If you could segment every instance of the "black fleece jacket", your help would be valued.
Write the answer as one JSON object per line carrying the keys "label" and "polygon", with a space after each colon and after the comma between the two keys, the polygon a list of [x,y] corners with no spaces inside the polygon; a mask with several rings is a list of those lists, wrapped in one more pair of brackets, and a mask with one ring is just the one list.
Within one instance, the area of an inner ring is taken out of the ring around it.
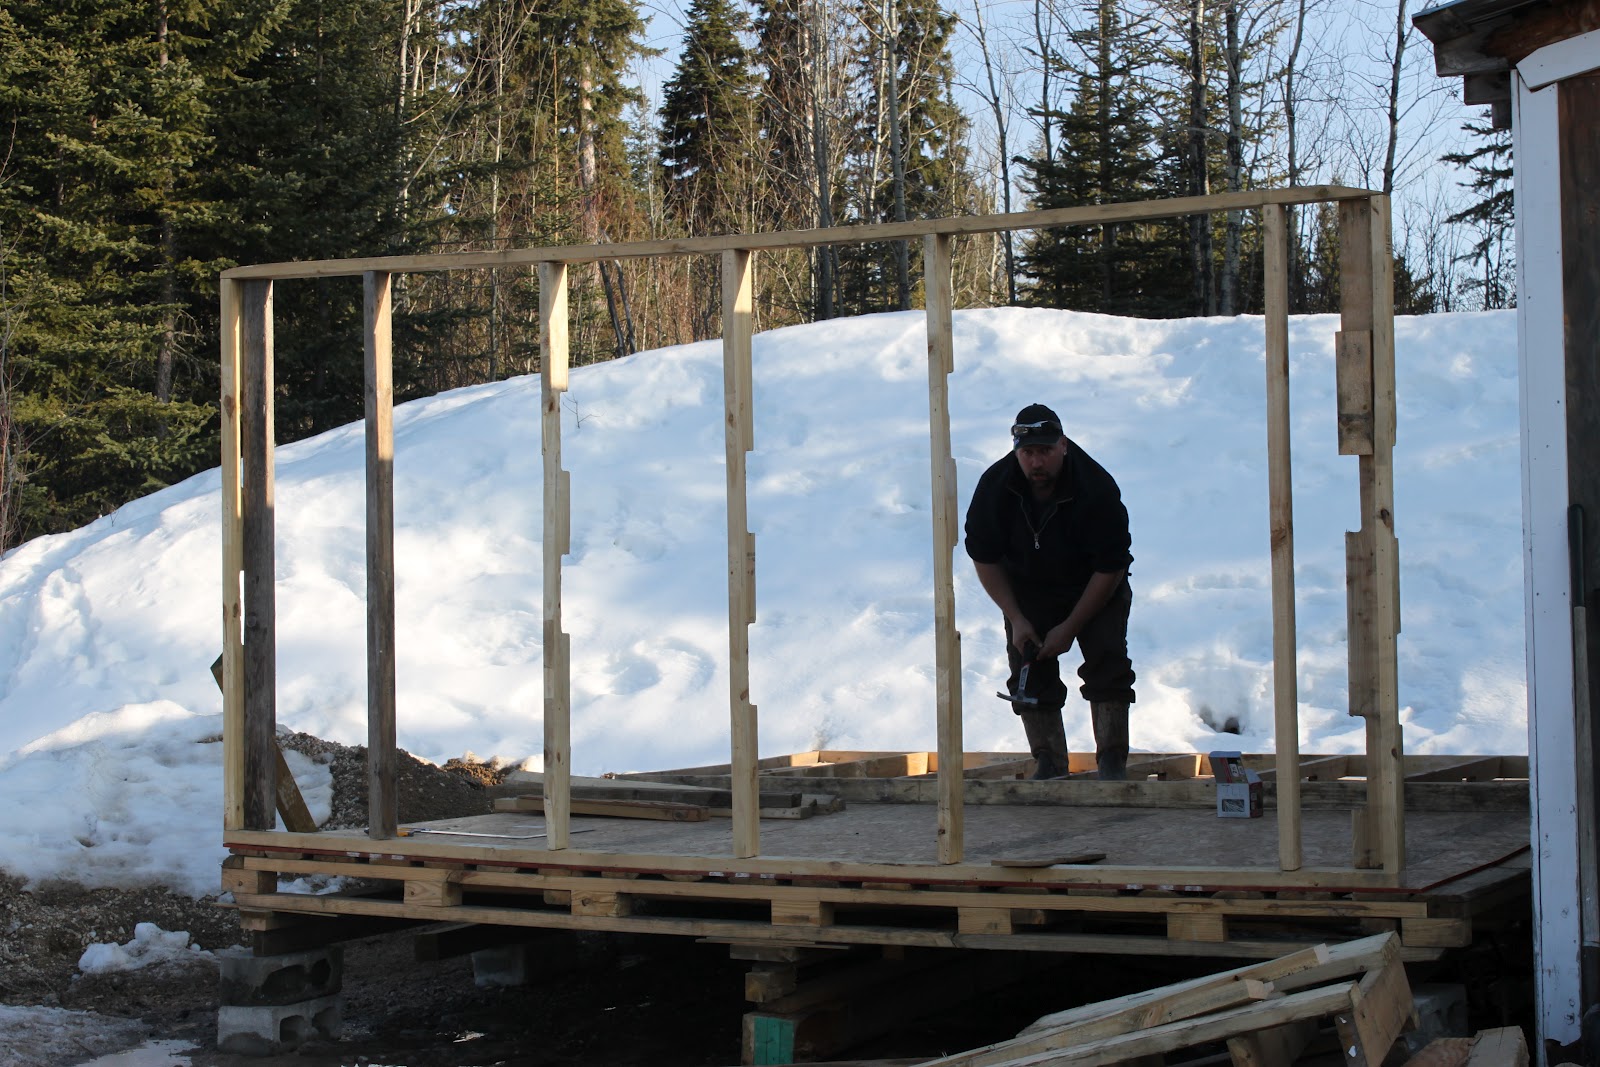
{"label": "black fleece jacket", "polygon": [[1095,572],[1112,573],[1129,568],[1133,559],[1128,515],[1113,477],[1070,439],[1053,498],[1037,505],[1013,452],[995,463],[980,477],[968,508],[965,525],[965,547],[970,558],[979,563],[1002,565],[1016,587],[1026,587],[1035,594],[1077,595]]}

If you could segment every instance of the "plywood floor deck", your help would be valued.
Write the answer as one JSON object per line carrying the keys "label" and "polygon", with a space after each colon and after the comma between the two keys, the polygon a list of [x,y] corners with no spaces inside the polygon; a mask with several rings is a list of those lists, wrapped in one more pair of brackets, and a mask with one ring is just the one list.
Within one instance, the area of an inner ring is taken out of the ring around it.
{"label": "plywood floor deck", "polygon": [[[1095,868],[1260,868],[1260,885],[1270,885],[1277,874],[1277,829],[1274,819],[1220,819],[1205,810],[985,805],[966,810],[966,856],[956,880],[1002,882],[1002,868],[974,878],[967,868],[992,865],[994,860],[1105,853]],[[315,835],[316,850],[469,860],[479,863],[548,867],[606,867],[613,856],[619,869],[639,870],[647,857],[701,861],[696,864],[662,863],[658,869],[702,873],[740,868],[746,864],[733,860],[730,819],[693,823],[573,816],[571,850],[545,851],[523,837],[545,832],[545,820],[539,815],[493,814],[409,825],[428,829],[429,834],[374,843],[360,830],[328,831]],[[914,865],[927,881],[950,881],[936,857],[936,812],[930,805],[854,802],[839,812],[802,820],[764,820],[761,825],[761,868],[796,860],[800,874],[823,862],[840,875],[859,865],[867,875],[886,865]],[[1396,892],[1421,892],[1525,850],[1529,836],[1524,818],[1507,812],[1414,812],[1407,818],[1407,864]],[[1346,811],[1307,811],[1302,817],[1305,866],[1333,868],[1349,863],[1352,821]],[[1089,883],[1101,881],[1093,867],[1074,872]],[[306,834],[283,846],[297,852],[310,843]],[[504,836],[491,838],[449,835],[451,830]],[[1343,888],[1368,888],[1353,879]],[[1331,876],[1325,888],[1341,888]]]}

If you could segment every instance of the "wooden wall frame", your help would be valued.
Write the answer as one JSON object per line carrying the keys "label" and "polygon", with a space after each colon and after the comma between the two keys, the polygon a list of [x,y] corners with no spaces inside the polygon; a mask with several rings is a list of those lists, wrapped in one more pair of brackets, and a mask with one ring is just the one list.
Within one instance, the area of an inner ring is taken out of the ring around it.
{"label": "wooden wall frame", "polygon": [[[961,235],[1159,219],[1226,211],[1259,210],[1264,232],[1265,345],[1280,882],[1314,885],[1339,872],[1361,884],[1396,885],[1404,862],[1403,741],[1398,715],[1396,643],[1399,611],[1392,458],[1395,428],[1393,306],[1388,197],[1366,189],[1312,187],[827,229],[672,240],[241,266],[222,273],[221,289],[225,831],[270,831],[273,827],[275,692],[271,286],[279,280],[357,276],[364,277],[367,396],[370,838],[395,834],[393,511],[390,283],[394,274],[473,269],[537,269],[541,295],[541,431],[544,460],[544,788],[549,852],[570,849],[570,649],[561,625],[561,559],[570,546],[570,486],[561,464],[560,399],[568,384],[568,267],[601,259],[718,254],[723,278],[733,858],[755,862],[759,858],[757,710],[750,693],[748,626],[755,621],[756,544],[747,527],[745,457],[753,448],[753,277],[759,253],[778,249],[921,239],[926,276],[938,758],[938,863],[955,867],[963,861],[963,776],[959,633],[955,625],[954,578],[958,501],[950,438],[948,380],[953,370],[951,256],[953,239]],[[1336,344],[1339,451],[1358,459],[1361,529],[1347,534],[1351,714],[1366,719],[1366,805],[1354,814],[1352,868],[1302,870],[1288,389],[1287,207],[1337,203],[1341,238],[1341,322]]]}

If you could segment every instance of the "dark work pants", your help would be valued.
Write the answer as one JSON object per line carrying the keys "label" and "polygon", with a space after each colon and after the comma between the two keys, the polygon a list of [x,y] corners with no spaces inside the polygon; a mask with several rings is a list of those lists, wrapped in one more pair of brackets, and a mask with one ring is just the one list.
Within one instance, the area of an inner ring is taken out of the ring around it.
{"label": "dark work pants", "polygon": [[[1089,702],[1133,703],[1135,674],[1127,650],[1127,633],[1132,597],[1130,585],[1126,580],[1078,636],[1074,646],[1084,659],[1077,671],[1081,681],[1080,694]],[[1022,611],[1041,638],[1069,615],[1080,593],[1042,595],[1013,585]],[[1057,710],[1063,707],[1069,691],[1060,674],[1060,659],[1039,661],[1030,672],[1030,691],[1039,698],[1038,710]],[[1007,690],[1015,694],[1022,657],[1013,644],[1009,619],[1005,625],[1010,673]],[[1012,705],[1019,713],[1024,705]]]}

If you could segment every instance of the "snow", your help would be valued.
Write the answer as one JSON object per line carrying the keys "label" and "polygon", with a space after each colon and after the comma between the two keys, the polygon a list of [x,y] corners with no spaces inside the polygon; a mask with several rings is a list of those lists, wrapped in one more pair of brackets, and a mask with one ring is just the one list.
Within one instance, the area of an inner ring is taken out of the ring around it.
{"label": "snow", "polygon": [[99,974],[131,971],[171,962],[213,958],[213,954],[192,943],[187,931],[165,931],[153,923],[141,922],[136,924],[133,939],[124,944],[96,943],[89,945],[79,960],[78,969],[82,974]]}
{"label": "snow", "polygon": [[[1135,602],[1130,639],[1139,680],[1132,743],[1144,751],[1271,750],[1273,734],[1262,322],[1257,318],[1144,321],[1045,310],[1001,309],[957,313],[950,421],[962,508],[979,472],[1006,451],[1012,415],[1030,401],[1050,403],[1075,439],[1117,476],[1133,517]],[[220,650],[219,478],[214,470],[130,504],[84,528],[23,544],[0,561],[0,807],[0,867],[33,883],[64,877],[89,886],[165,885],[198,896],[216,892],[221,818],[220,697],[208,667]],[[748,458],[749,513],[759,555],[751,672],[764,756],[816,748],[931,750],[935,733],[926,348],[920,311],[833,321],[763,333],[755,343],[755,452]],[[572,652],[573,772],[586,775],[727,761],[727,611],[721,349],[705,342],[575,369],[563,405],[563,465],[571,471],[573,523],[562,596]],[[539,764],[542,741],[542,504],[538,381],[532,377],[453,391],[396,410],[396,555],[399,744],[437,763],[468,752]],[[1401,555],[1400,693],[1409,752],[1526,752],[1515,322],[1512,312],[1399,319],[1396,513]],[[277,450],[278,723],[347,744],[365,743],[363,434],[359,423]],[[1363,730],[1346,712],[1344,531],[1357,527],[1356,459],[1336,455],[1332,316],[1291,322],[1298,668],[1302,752],[1359,751]],[[993,693],[1004,675],[1001,621],[959,549],[955,561],[967,749],[1022,751],[1019,721]],[[328,768],[288,753],[315,816],[331,804]],[[1069,742],[1092,747],[1088,716],[1069,706]],[[1215,732],[1233,718],[1239,737]]]}

